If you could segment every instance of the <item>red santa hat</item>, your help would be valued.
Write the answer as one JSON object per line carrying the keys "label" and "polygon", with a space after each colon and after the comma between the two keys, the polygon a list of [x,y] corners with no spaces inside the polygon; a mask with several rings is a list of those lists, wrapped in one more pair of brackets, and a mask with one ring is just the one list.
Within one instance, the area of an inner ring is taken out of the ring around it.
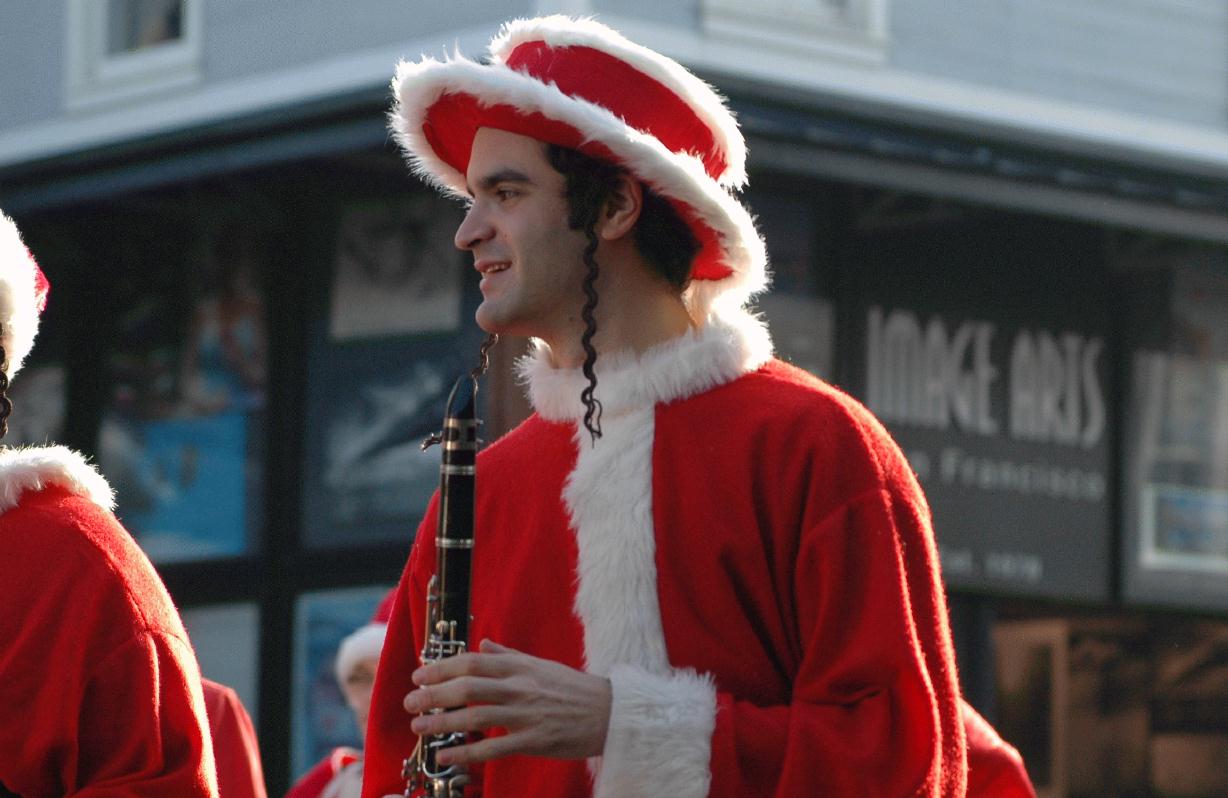
{"label": "red santa hat", "polygon": [[39,317],[46,304],[49,284],[22,239],[16,224],[0,210],[0,343],[7,357],[5,374],[11,380],[32,348],[39,324]]}
{"label": "red santa hat", "polygon": [[335,674],[339,684],[344,684],[347,678],[361,661],[372,659],[378,660],[381,653],[394,600],[395,590],[386,594],[375,611],[369,623],[359,628],[343,639],[339,646],[335,659]]}
{"label": "red santa hat", "polygon": [[594,20],[552,16],[507,23],[489,46],[489,63],[478,63],[457,54],[440,62],[432,58],[400,63],[392,83],[395,102],[390,118],[392,129],[412,168],[426,181],[455,196],[468,197],[465,178],[474,136],[479,127],[493,127],[582,151],[591,156],[618,163],[675,205],[702,246],[693,264],[689,299],[700,318],[718,301],[741,305],[767,284],[765,247],[748,212],[729,191],[746,183],[744,139],[722,96],[675,61],[634,43]]}

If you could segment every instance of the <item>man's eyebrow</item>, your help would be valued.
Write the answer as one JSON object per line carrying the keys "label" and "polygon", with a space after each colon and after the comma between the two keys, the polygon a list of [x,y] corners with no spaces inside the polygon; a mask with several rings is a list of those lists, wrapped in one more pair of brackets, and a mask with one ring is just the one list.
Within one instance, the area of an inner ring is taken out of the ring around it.
{"label": "man's eyebrow", "polygon": [[[498,171],[481,178],[478,182],[479,188],[484,191],[488,191],[500,184],[505,183],[525,183],[530,184],[533,182],[530,177],[516,170],[508,168]],[[472,187],[469,192],[472,194]]]}

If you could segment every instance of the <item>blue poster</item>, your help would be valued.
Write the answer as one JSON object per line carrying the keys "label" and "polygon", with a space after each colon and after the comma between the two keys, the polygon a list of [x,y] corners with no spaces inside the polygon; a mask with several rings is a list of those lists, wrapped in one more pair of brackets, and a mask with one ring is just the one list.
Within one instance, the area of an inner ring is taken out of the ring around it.
{"label": "blue poster", "polygon": [[368,623],[380,601],[388,591],[388,586],[344,589],[304,594],[298,598],[295,615],[292,698],[291,761],[292,778],[296,779],[339,746],[362,748],[361,736],[335,677],[334,658],[340,642],[349,634]]}
{"label": "blue poster", "polygon": [[120,517],[153,562],[170,562],[239,555],[247,550],[246,478],[247,420],[245,413],[234,411],[211,416],[138,420],[107,419],[103,431],[107,471],[116,490]]}

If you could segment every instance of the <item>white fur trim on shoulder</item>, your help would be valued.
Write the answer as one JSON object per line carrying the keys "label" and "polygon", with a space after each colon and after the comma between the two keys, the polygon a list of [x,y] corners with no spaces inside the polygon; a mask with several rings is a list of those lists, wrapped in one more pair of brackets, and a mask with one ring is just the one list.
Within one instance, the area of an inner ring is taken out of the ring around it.
{"label": "white fur trim on shoulder", "polygon": [[709,793],[711,748],[717,708],[716,689],[710,678],[688,670],[676,670],[664,675],[653,674],[631,666],[617,666],[610,674],[612,689],[611,715],[605,748],[600,762],[594,792],[595,798],[631,798],[667,795],[676,798],[702,798]]}
{"label": "white fur trim on shoulder", "polygon": [[[610,418],[627,411],[686,398],[731,381],[762,366],[772,355],[772,342],[766,327],[760,319],[742,308],[731,308],[722,313],[711,315],[702,327],[639,354],[631,353],[602,354],[597,360],[598,394],[603,406],[603,418]],[[520,378],[528,387],[529,398],[534,408],[542,417],[552,421],[581,419],[586,411],[579,397],[588,383],[580,369],[557,369],[552,366],[549,347],[537,340],[534,349],[518,363]]]}
{"label": "white fur trim on shoulder", "polygon": [[686,103],[707,125],[714,135],[727,163],[726,170],[717,178],[720,185],[738,187],[746,183],[746,146],[734,116],[721,96],[713,87],[690,72],[675,61],[627,39],[618,32],[590,18],[571,18],[561,14],[533,19],[519,19],[506,23],[489,47],[492,61],[503,63],[518,45],[531,41],[543,41],[552,46],[578,46],[598,49],[615,56],[662,84]]}
{"label": "white fur trim on shoulder", "polygon": [[51,486],[59,486],[85,498],[107,510],[114,510],[114,493],[104,477],[81,454],[63,446],[0,449],[0,513],[6,512],[16,506],[26,491],[39,491]]}

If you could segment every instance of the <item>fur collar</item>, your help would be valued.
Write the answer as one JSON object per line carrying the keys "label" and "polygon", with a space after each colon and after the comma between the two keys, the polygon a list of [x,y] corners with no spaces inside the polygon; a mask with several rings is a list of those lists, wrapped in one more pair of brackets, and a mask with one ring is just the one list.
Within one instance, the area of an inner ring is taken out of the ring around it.
{"label": "fur collar", "polygon": [[[762,366],[772,356],[772,341],[762,320],[739,308],[712,314],[702,327],[652,348],[643,353],[621,352],[599,356],[595,367],[598,380],[597,395],[603,406],[603,418],[615,418],[632,411],[689,397],[731,381]],[[556,369],[551,365],[549,346],[535,339],[533,349],[518,364],[520,380],[527,385],[530,402],[539,415],[550,421],[574,421],[583,418],[585,410],[579,396],[588,383],[580,369]]]}
{"label": "fur collar", "polygon": [[17,506],[26,491],[39,491],[51,486],[60,486],[108,510],[114,509],[114,493],[106,480],[81,454],[62,446],[18,448],[0,448],[0,514]]}

